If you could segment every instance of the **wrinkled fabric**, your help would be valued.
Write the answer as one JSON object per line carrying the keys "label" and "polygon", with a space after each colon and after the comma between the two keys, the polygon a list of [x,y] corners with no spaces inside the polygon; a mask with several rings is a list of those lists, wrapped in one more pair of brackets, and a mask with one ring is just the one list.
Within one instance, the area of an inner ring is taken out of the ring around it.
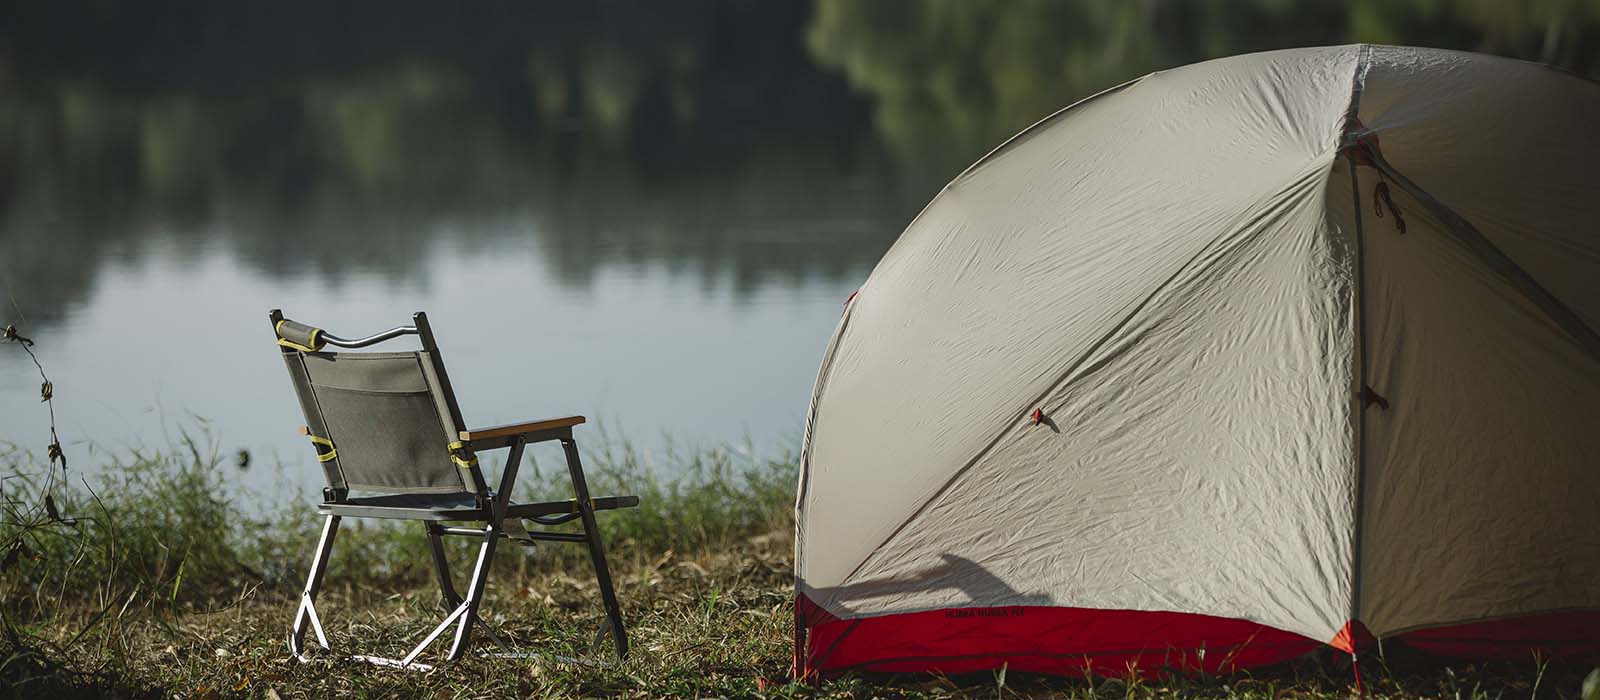
{"label": "wrinkled fabric", "polygon": [[[1238,619],[1324,641],[1358,618],[1375,634],[1600,603],[1600,532],[1593,515],[1600,500],[1600,431],[1582,431],[1600,405],[1600,363],[1544,308],[1442,228],[1408,190],[1391,186],[1409,231],[1371,211],[1377,169],[1345,159],[1347,136],[1373,135],[1386,161],[1455,212],[1590,328],[1600,313],[1600,199],[1593,170],[1600,87],[1534,64],[1433,50],[1348,46],[1251,54],[1153,74],[1068,108],[1014,138],[952,182],[903,233],[847,308],[820,371],[808,421],[797,515],[797,588],[820,608],[843,620],[953,608],[1031,606],[1190,613]],[[1387,411],[1361,403],[1362,377],[1392,404]]]}
{"label": "wrinkled fabric", "polygon": [[[1469,54],[1379,48],[1374,50],[1361,103],[1361,121],[1379,135],[1383,158],[1422,191],[1413,193],[1392,184],[1393,199],[1409,225],[1404,236],[1372,210],[1370,191],[1380,176],[1372,167],[1356,168],[1367,201],[1361,214],[1366,237],[1367,382],[1390,402],[1389,410],[1370,409],[1364,416],[1364,504],[1359,617],[1377,634],[1565,609],[1600,607],[1600,357],[1497,268],[1508,260],[1592,328],[1600,321],[1600,184],[1593,167],[1600,150],[1600,88],[1573,76],[1530,64]],[[1457,223],[1437,216],[1415,194],[1422,194],[1465,220]],[[1475,233],[1488,241],[1489,254],[1461,242]]]}

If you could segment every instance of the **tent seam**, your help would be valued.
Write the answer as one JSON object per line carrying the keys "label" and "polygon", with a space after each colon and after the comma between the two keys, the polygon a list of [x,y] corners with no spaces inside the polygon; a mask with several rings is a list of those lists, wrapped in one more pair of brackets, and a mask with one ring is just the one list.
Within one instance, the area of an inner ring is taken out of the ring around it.
{"label": "tent seam", "polygon": [[[1364,425],[1365,407],[1359,396],[1367,383],[1366,322],[1364,267],[1365,263],[1363,217],[1358,170],[1352,157],[1349,162],[1352,192],[1356,250],[1355,313],[1356,360],[1359,365],[1351,392],[1352,424],[1352,447],[1355,457],[1355,470],[1353,487],[1350,592],[1350,601],[1346,624],[1359,621],[1360,605],[1362,539],[1366,529],[1363,525],[1365,506],[1365,434]],[[1354,125],[1359,123],[1359,110],[1370,61],[1371,45],[1361,44],[1352,80],[1350,101],[1347,106],[1340,147],[1344,147]]]}
{"label": "tent seam", "polygon": [[1023,139],[1059,118],[1080,107],[1098,99],[1130,88],[1160,73],[1155,71],[1105,89],[1076,101],[1044,117],[1010,137],[963,170],[946,185],[945,190],[950,188],[1018,143]]}
{"label": "tent seam", "polygon": [[825,389],[839,349],[844,340],[855,305],[860,300],[858,296],[851,300],[840,321],[833,340],[828,347],[813,390],[802,441],[799,482],[796,499],[795,510],[796,535],[795,540],[795,575],[797,595],[801,578],[800,571],[803,534],[803,520],[801,516],[806,497],[809,491],[811,445],[815,429],[817,408],[820,404],[822,393]]}

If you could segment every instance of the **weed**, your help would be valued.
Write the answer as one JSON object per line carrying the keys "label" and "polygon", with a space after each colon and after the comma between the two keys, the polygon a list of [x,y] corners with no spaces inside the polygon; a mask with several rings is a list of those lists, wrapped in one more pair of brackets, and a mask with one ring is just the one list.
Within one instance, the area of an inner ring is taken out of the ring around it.
{"label": "weed", "polygon": [[[0,687],[14,697],[282,697],[613,697],[920,698],[987,697],[1348,699],[1348,666],[1314,655],[1276,669],[1218,676],[1047,678],[1004,667],[995,672],[950,678],[934,675],[837,678],[818,686],[787,683],[792,640],[792,494],[794,459],[755,459],[738,450],[714,449],[649,457],[625,444],[588,455],[594,492],[640,494],[641,508],[607,513],[602,519],[634,652],[620,665],[592,643],[602,616],[592,575],[580,548],[545,547],[535,556],[501,555],[482,613],[510,645],[539,656],[511,660],[476,654],[426,673],[372,667],[325,654],[303,663],[290,659],[283,642],[317,527],[309,505],[289,504],[255,517],[227,494],[225,466],[216,451],[186,437],[172,450],[109,461],[97,477],[53,486],[58,521],[23,533],[9,511],[0,527],[0,542],[19,536],[29,549],[0,573]],[[423,528],[357,522],[340,536],[319,608],[335,649],[390,655],[401,653],[439,617]],[[1388,660],[1374,698],[1575,696],[1581,679],[1569,669],[1546,663],[1411,670],[1392,668]],[[16,451],[1,454],[7,503],[37,502],[48,472]],[[564,472],[542,473],[533,464],[523,497],[566,498]]]}

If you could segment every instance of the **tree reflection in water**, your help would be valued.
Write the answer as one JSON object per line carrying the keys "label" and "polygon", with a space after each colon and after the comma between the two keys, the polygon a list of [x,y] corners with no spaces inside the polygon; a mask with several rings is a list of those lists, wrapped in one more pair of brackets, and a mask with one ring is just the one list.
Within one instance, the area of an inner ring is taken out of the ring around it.
{"label": "tree reflection in water", "polygon": [[[124,4],[62,0],[49,3],[6,2],[0,42],[0,254],[30,316],[48,324],[89,287],[103,259],[156,233],[188,240],[223,238],[245,263],[276,275],[341,275],[352,269],[414,275],[428,241],[446,224],[467,242],[531,234],[570,284],[587,285],[601,263],[655,261],[732,275],[743,288],[761,279],[839,274],[873,260],[943,181],[1004,137],[1077,98],[1149,71],[1223,55],[1278,47],[1367,41],[1465,48],[1551,62],[1592,76],[1600,67],[1600,0],[1489,3],[1472,0],[1259,1],[1223,3],[1028,0],[747,2],[736,1],[406,4],[365,0],[249,4],[166,1]],[[509,218],[531,222],[523,229],[479,224]]]}

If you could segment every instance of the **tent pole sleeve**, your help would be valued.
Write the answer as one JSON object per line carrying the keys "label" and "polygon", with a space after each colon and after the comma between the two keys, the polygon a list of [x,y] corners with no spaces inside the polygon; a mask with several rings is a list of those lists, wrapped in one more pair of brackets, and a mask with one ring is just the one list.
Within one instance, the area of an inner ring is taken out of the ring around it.
{"label": "tent pole sleeve", "polygon": [[1344,133],[1341,142],[1350,170],[1352,204],[1355,238],[1355,280],[1352,304],[1355,359],[1354,384],[1350,389],[1352,442],[1355,464],[1352,503],[1351,579],[1349,621],[1359,621],[1361,606],[1361,567],[1366,471],[1364,425],[1365,406],[1361,394],[1362,388],[1367,386],[1367,370],[1365,280],[1365,241],[1358,161],[1355,150],[1349,148],[1359,143],[1355,130],[1360,126],[1360,108],[1370,61],[1371,46],[1363,44],[1360,48],[1351,85],[1351,92],[1344,122]]}
{"label": "tent pole sleeve", "polygon": [[1356,342],[1354,384],[1350,393],[1355,471],[1353,494],[1353,504],[1350,608],[1349,621],[1359,620],[1361,604],[1361,558],[1362,550],[1366,471],[1364,428],[1365,403],[1362,399],[1361,388],[1368,385],[1367,371],[1368,367],[1366,332],[1367,311],[1365,301],[1365,252],[1362,202],[1357,161],[1353,152],[1348,155],[1351,185],[1355,239],[1355,277],[1353,310],[1355,317],[1353,325]]}

